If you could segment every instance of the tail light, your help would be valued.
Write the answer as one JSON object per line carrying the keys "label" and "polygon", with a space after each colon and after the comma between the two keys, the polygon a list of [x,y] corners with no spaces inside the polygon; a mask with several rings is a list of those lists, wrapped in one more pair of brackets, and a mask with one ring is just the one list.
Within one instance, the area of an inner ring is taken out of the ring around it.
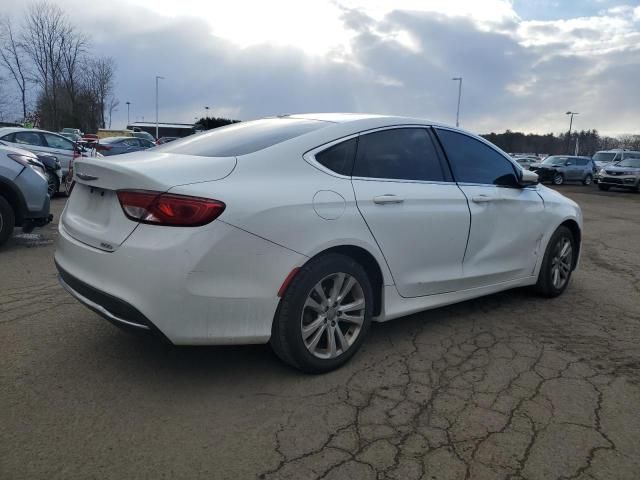
{"label": "tail light", "polygon": [[226,207],[224,203],[217,200],[143,190],[119,190],[117,195],[123,211],[128,218],[136,222],[156,225],[193,227],[200,226],[210,223],[222,214]]}

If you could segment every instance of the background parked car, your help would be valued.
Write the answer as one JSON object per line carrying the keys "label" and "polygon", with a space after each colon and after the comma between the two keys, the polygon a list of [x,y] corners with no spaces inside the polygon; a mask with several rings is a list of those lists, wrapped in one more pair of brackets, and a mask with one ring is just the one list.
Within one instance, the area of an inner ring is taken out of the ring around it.
{"label": "background parked car", "polygon": [[579,181],[586,185],[590,185],[593,181],[595,170],[594,164],[591,158],[579,156],[554,155],[546,158],[543,162],[532,166],[531,170],[537,173],[541,182],[550,181],[556,185],[560,185],[568,181]]}
{"label": "background parked car", "polygon": [[172,141],[176,140],[180,137],[162,137],[158,139],[156,143],[159,145],[171,142]]}
{"label": "background parked car", "polygon": [[540,159],[538,157],[532,156],[515,156],[514,158],[516,162],[522,166],[525,170],[530,170],[533,165],[538,164],[540,163]]}
{"label": "background parked car", "polygon": [[5,127],[7,128],[0,128],[0,139],[15,146],[32,152],[36,154],[46,154],[55,156],[60,162],[62,171],[62,178],[65,178],[69,167],[69,163],[77,156],[83,155],[82,148],[70,140],[59,134],[47,131],[35,129],[19,128]]}
{"label": "background parked car", "polygon": [[110,137],[101,140],[96,146],[96,150],[105,156],[110,156],[134,152],[148,149],[155,146],[155,143],[144,138],[130,137]]}
{"label": "background parked car", "polygon": [[636,156],[628,156],[623,160],[605,167],[600,173],[600,178],[598,186],[600,190],[608,190],[612,187],[631,189],[636,191],[640,191],[640,152],[634,152]]}
{"label": "background parked car", "polygon": [[45,225],[51,221],[52,217],[49,213],[49,197],[47,189],[47,179],[42,165],[32,153],[0,145],[0,245],[4,243],[12,233],[15,226],[22,226],[24,231],[30,231],[35,227]]}
{"label": "background parked car", "polygon": [[62,132],[59,134],[70,140],[73,142],[78,142],[82,140],[82,136],[78,134],[74,133],[73,133]]}
{"label": "background parked car", "polygon": [[132,136],[139,138],[144,139],[155,144],[156,140],[154,136],[149,133],[144,131],[133,131]]}

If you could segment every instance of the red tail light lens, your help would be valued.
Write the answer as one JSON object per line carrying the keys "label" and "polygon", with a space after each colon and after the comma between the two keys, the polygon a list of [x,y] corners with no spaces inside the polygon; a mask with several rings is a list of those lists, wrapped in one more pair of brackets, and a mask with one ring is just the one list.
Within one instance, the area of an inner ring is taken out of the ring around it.
{"label": "red tail light lens", "polygon": [[156,225],[192,227],[205,225],[211,222],[221,215],[226,206],[223,202],[211,199],[143,190],[119,190],[117,194],[123,211],[128,218],[137,222]]}

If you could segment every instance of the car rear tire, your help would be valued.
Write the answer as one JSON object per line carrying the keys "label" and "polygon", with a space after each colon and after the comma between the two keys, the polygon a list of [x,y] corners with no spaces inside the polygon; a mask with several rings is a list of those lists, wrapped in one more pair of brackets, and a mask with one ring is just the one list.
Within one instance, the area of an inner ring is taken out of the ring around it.
{"label": "car rear tire", "polygon": [[15,214],[13,209],[4,197],[0,196],[0,245],[4,244],[8,239],[11,235],[14,229],[15,223]]}
{"label": "car rear tire", "polygon": [[556,173],[553,177],[552,181],[554,185],[562,185],[564,182],[564,176],[561,174],[560,173]]}
{"label": "car rear tire", "polygon": [[603,191],[608,191],[610,188],[610,186],[599,183],[598,186],[599,189]]}
{"label": "car rear tire", "polygon": [[535,287],[539,294],[548,297],[556,297],[563,293],[569,283],[575,263],[575,255],[577,255],[577,249],[576,240],[570,230],[564,226],[560,226],[554,233],[548,243],[539,274],[537,283]]}
{"label": "car rear tire", "polygon": [[321,373],[331,371],[345,364],[359,349],[369,330],[373,313],[373,293],[370,281],[363,267],[351,258],[340,254],[328,254],[311,260],[299,270],[285,292],[275,315],[270,343],[277,356],[291,366],[309,373]]}
{"label": "car rear tire", "polygon": [[593,180],[593,176],[589,174],[583,179],[583,185],[587,185],[587,186],[592,184]]}

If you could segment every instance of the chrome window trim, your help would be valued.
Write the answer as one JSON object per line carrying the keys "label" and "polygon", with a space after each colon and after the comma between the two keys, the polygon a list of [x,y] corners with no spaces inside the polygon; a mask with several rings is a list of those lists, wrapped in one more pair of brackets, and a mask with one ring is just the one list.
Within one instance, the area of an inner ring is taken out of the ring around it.
{"label": "chrome window trim", "polygon": [[338,178],[353,180],[370,181],[379,181],[399,183],[441,184],[446,185],[456,184],[456,181],[445,181],[401,179],[351,176],[343,175],[329,169],[316,160],[315,155],[335,145],[345,141],[375,132],[395,129],[418,128],[427,130],[433,125],[429,124],[415,124],[400,124],[374,128],[361,131],[321,145],[309,150],[303,154],[303,159],[312,166],[328,174]]}

